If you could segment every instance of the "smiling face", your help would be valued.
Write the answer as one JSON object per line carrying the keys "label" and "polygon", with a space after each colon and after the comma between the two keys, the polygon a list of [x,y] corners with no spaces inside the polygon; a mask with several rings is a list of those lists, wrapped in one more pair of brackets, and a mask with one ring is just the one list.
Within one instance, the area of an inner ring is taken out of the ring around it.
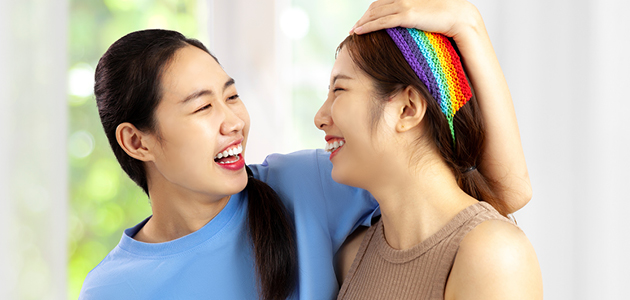
{"label": "smiling face", "polygon": [[155,112],[157,131],[153,134],[152,161],[146,162],[148,166],[149,188],[152,189],[152,182],[171,185],[174,190],[206,195],[218,199],[237,193],[244,189],[247,183],[247,176],[244,166],[243,150],[249,129],[249,116],[245,107],[238,96],[234,82],[209,54],[193,46],[187,46],[178,50],[170,63],[164,71],[161,80],[162,98]]}
{"label": "smiling face", "polygon": [[390,156],[396,154],[391,152],[389,142],[393,135],[390,129],[392,124],[387,115],[387,106],[382,117],[373,128],[371,120],[373,106],[377,105],[373,101],[386,101],[375,98],[372,79],[358,69],[344,47],[339,52],[331,73],[330,87],[327,99],[315,116],[315,123],[318,128],[326,132],[326,150],[331,152],[330,159],[333,164],[332,176],[335,181],[356,187],[367,188],[380,178],[388,173],[388,160]]}

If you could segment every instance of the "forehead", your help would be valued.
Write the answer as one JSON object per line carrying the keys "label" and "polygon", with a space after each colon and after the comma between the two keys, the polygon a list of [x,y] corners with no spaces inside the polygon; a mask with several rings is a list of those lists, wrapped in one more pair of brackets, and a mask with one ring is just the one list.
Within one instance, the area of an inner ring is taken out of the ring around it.
{"label": "forehead", "polygon": [[174,98],[181,100],[193,92],[203,89],[207,89],[217,92],[221,91],[224,84],[229,77],[213,57],[204,51],[194,46],[187,46],[178,50],[169,64],[165,69],[161,79],[164,99]]}
{"label": "forehead", "polygon": [[367,88],[371,87],[372,82],[368,75],[363,72],[355,63],[352,59],[346,47],[342,47],[339,51],[332,70],[331,75],[331,82],[336,78],[350,77],[352,81],[357,81],[365,85],[366,89]]}
{"label": "forehead", "polygon": [[354,63],[346,47],[342,47],[339,51],[332,70],[330,80],[330,84],[334,84],[335,78],[338,80],[344,78],[348,79],[347,84],[353,85],[357,84],[361,87],[358,91],[373,92],[374,81]]}
{"label": "forehead", "polygon": [[353,62],[346,47],[342,47],[338,53],[331,73],[331,79],[338,75],[356,75],[357,71]]}

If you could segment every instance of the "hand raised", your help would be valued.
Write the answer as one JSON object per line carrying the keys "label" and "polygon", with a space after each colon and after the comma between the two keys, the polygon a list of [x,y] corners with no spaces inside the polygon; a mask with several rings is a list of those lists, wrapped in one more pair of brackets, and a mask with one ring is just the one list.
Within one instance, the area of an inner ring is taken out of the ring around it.
{"label": "hand raised", "polygon": [[379,0],[372,3],[365,13],[352,29],[350,33],[362,34],[383,29],[400,26],[400,27],[415,28],[426,31],[440,33],[456,39],[468,29],[473,28],[480,22],[481,17],[476,7],[467,1],[463,0]]}

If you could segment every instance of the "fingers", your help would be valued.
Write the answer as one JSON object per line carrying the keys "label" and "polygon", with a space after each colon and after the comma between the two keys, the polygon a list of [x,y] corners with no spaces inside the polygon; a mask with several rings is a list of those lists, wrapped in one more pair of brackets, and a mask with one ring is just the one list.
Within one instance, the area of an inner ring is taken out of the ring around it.
{"label": "fingers", "polygon": [[363,24],[364,25],[354,28],[353,32],[357,34],[362,34],[389,28],[397,27],[402,25],[401,20],[396,14],[385,16]]}
{"label": "fingers", "polygon": [[352,29],[350,33],[356,28],[360,27],[369,22],[372,22],[380,18],[381,18],[399,13],[401,7],[392,3],[395,1],[387,0],[388,1],[382,0],[373,2],[368,9],[364,14],[355,24]]}

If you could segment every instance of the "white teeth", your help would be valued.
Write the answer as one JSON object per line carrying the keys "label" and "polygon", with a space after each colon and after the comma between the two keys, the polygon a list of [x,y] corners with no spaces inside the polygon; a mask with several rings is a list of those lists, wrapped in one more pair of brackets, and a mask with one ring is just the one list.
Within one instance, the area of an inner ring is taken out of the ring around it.
{"label": "white teeth", "polygon": [[218,154],[213,158],[215,159],[219,159],[224,158],[230,156],[237,156],[242,153],[243,147],[242,149],[242,145],[239,144],[237,147],[226,150]]}
{"label": "white teeth", "polygon": [[227,162],[223,161],[219,161],[219,164],[221,164],[234,163],[240,160],[241,159],[240,156],[235,156],[236,159],[233,161]]}
{"label": "white teeth", "polygon": [[346,143],[343,141],[334,141],[336,142],[328,143],[326,144],[324,149],[326,150],[324,151],[332,152],[336,150],[340,147],[344,145]]}

